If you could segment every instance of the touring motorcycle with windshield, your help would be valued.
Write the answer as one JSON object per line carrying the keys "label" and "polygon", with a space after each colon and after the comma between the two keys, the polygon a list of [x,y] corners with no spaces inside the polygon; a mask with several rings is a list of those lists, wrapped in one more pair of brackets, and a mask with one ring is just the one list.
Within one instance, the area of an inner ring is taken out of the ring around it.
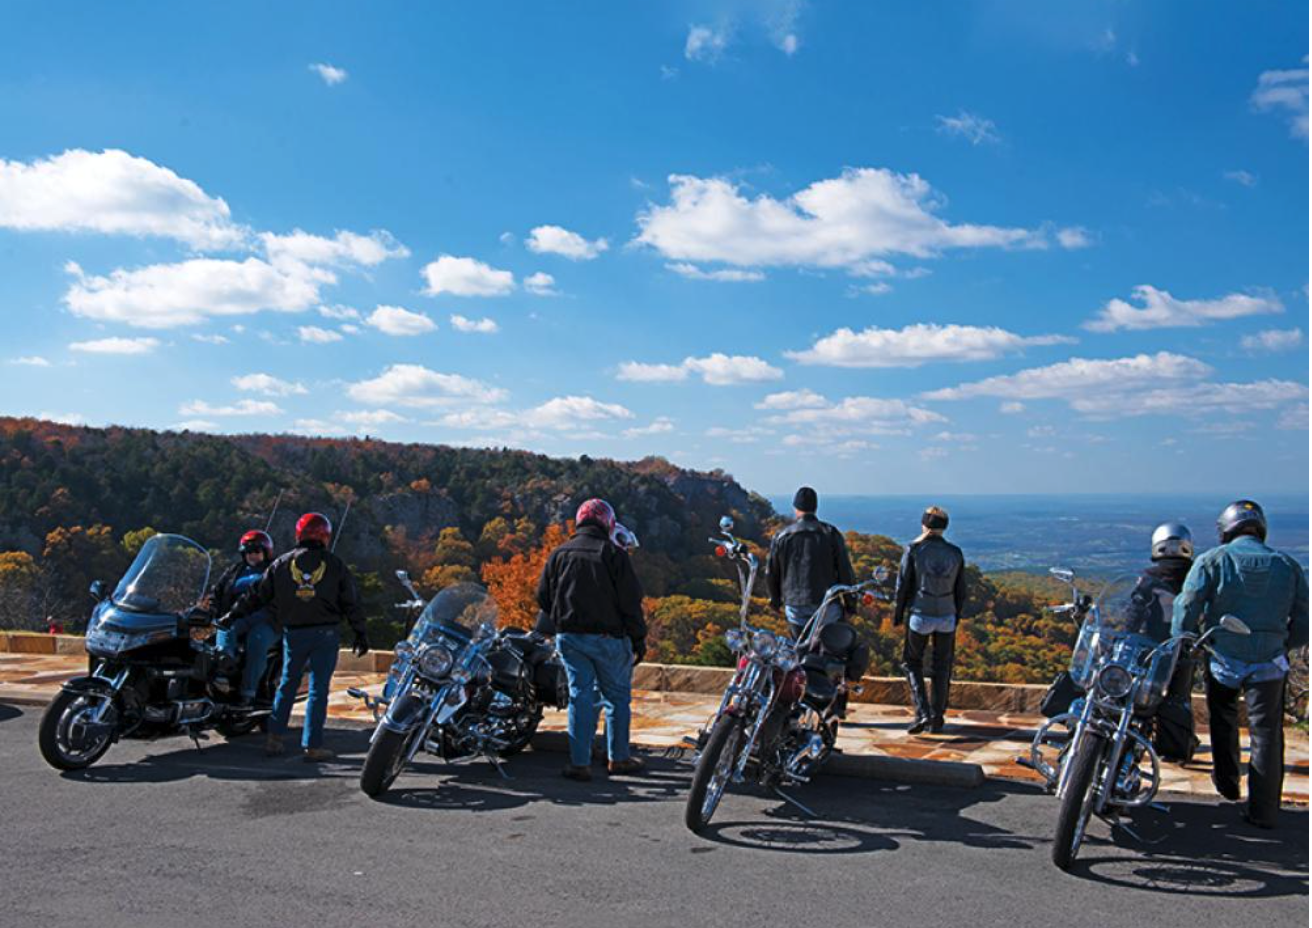
{"label": "touring motorcycle with windshield", "polygon": [[[245,734],[266,723],[269,711],[238,706],[240,667],[216,648],[213,616],[198,606],[208,587],[212,559],[205,548],[183,535],[161,534],[149,538],[111,594],[100,580],[90,586],[96,604],[88,623],[85,642],[92,672],[66,682],[43,714],[37,738],[41,756],[59,770],[78,770],[96,763],[117,740],[186,734],[198,740],[206,729],[214,729],[227,738]],[[256,704],[270,705],[281,671],[281,647],[271,651],[268,667],[257,688]]]}
{"label": "touring motorcycle with windshield", "polygon": [[732,536],[733,519],[721,519],[721,537],[710,539],[719,555],[735,564],[741,591],[739,627],[728,629],[724,639],[737,658],[736,671],[714,716],[697,736],[693,778],[685,809],[686,827],[697,833],[709,824],[728,785],[752,780],[806,811],[799,802],[782,792],[782,787],[808,782],[832,753],[849,692],[853,692],[869,660],[868,650],[859,643],[854,627],[843,621],[827,621],[831,605],[850,595],[874,598],[873,591],[887,580],[887,571],[881,566],[870,581],[831,587],[796,639],[748,624],[750,602],[759,564],[745,542]]}
{"label": "touring motorcycle with windshield", "polygon": [[1160,640],[1148,634],[1151,599],[1157,594],[1145,588],[1137,575],[1122,576],[1107,583],[1095,602],[1078,591],[1072,570],[1053,569],[1052,574],[1071,585],[1072,602],[1052,608],[1053,613],[1074,615],[1081,623],[1070,662],[1069,679],[1076,697],[1067,710],[1052,717],[1037,731],[1024,764],[1041,774],[1060,802],[1052,858],[1057,867],[1068,869],[1077,857],[1092,816],[1129,831],[1120,814],[1142,806],[1167,811],[1154,801],[1161,784],[1161,762],[1153,746],[1154,716],[1165,698],[1181,651],[1204,648],[1216,627],[1241,635],[1251,633],[1241,620],[1228,615],[1201,636],[1188,633]]}
{"label": "touring motorcycle with windshield", "polygon": [[539,635],[512,628],[496,630],[497,607],[484,588],[469,582],[446,587],[424,605],[405,571],[396,574],[412,599],[402,607],[423,607],[407,638],[398,645],[380,697],[355,687],[347,692],[369,705],[377,720],[360,778],[361,790],[373,798],[384,794],[421,750],[447,761],[484,756],[500,771],[500,762],[526,748],[538,728],[545,707],[566,708],[569,699],[565,671],[551,644]]}

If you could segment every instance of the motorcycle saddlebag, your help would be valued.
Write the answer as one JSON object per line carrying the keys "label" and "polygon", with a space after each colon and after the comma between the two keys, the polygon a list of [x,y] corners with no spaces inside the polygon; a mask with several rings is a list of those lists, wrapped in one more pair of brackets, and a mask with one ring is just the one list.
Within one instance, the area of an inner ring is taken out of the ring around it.
{"label": "motorcycle saddlebag", "polygon": [[1063,671],[1057,674],[1040,704],[1040,711],[1046,718],[1053,718],[1069,711],[1071,704],[1084,693],[1074,682],[1068,671]]}
{"label": "motorcycle saddlebag", "polygon": [[850,624],[841,621],[825,626],[820,632],[820,651],[825,655],[844,662],[844,675],[848,681],[859,681],[868,668],[870,660],[870,651],[868,646],[859,640],[855,629]]}
{"label": "motorcycle saddlebag", "polygon": [[569,701],[568,679],[563,665],[554,654],[548,658],[537,663],[533,666],[535,695],[538,701],[544,705],[562,709],[567,708]]}

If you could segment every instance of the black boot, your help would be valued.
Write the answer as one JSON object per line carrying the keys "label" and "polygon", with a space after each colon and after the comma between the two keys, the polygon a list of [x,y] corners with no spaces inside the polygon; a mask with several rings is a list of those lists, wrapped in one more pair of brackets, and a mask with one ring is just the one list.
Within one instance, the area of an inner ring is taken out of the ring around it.
{"label": "black boot", "polygon": [[932,685],[932,716],[930,726],[930,733],[940,733],[944,727],[944,716],[947,709],[951,679],[951,670],[941,670],[934,674]]}
{"label": "black boot", "polygon": [[906,730],[911,734],[918,734],[922,732],[930,725],[931,715],[922,674],[904,665],[904,669],[909,686],[912,704],[916,717]]}

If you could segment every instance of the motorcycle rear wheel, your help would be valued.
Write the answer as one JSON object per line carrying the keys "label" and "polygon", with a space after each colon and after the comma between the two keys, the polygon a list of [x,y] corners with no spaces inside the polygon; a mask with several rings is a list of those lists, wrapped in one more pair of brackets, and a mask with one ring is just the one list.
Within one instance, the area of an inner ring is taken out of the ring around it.
{"label": "motorcycle rear wheel", "polygon": [[710,823],[736,766],[743,732],[744,720],[730,715],[725,715],[716,720],[697,763],[685,809],[685,825],[695,833],[699,832]]}
{"label": "motorcycle rear wheel", "polygon": [[360,781],[361,790],[370,797],[376,798],[386,792],[395,781],[404,768],[410,740],[414,733],[400,733],[383,728],[370,746],[361,772]]}
{"label": "motorcycle rear wheel", "polygon": [[[50,766],[63,771],[81,770],[91,766],[103,756],[114,741],[113,724],[108,725],[104,732],[93,737],[80,746],[74,744],[74,725],[87,723],[91,715],[105,698],[112,700],[113,696],[107,690],[102,696],[85,692],[62,690],[43,713],[38,732],[38,747],[43,758]],[[112,720],[118,719],[115,709],[112,705],[106,715]]]}
{"label": "motorcycle rear wheel", "polygon": [[1065,792],[1062,796],[1052,851],[1052,862],[1062,870],[1068,870],[1074,862],[1085,836],[1095,799],[1094,781],[1107,743],[1103,736],[1087,732],[1074,747],[1069,763],[1071,768]]}

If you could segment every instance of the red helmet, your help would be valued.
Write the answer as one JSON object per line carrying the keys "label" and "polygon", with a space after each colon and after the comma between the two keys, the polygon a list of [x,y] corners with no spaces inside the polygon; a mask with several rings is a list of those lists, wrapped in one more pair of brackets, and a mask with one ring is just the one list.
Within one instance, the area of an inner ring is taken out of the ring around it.
{"label": "red helmet", "polygon": [[238,550],[243,555],[257,551],[262,551],[267,561],[272,559],[274,548],[272,538],[265,532],[261,530],[250,530],[241,536]]}
{"label": "red helmet", "polygon": [[311,512],[300,517],[296,524],[296,539],[298,543],[306,541],[316,541],[325,545],[329,543],[332,533],[332,525],[327,517],[319,513]]}
{"label": "red helmet", "polygon": [[616,523],[616,515],[610,504],[604,500],[597,498],[593,498],[582,503],[576,512],[575,521],[576,527],[588,522],[602,526],[608,534],[614,530]]}

